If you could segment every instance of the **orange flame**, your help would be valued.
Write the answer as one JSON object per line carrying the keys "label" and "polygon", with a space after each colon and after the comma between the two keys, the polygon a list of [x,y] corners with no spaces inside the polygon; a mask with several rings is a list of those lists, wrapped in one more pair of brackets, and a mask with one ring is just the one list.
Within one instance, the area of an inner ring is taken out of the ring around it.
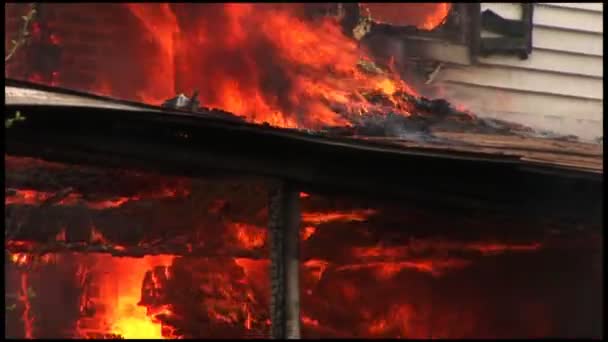
{"label": "orange flame", "polygon": [[138,339],[142,338],[153,339],[164,339],[161,323],[156,320],[153,316],[163,313],[170,313],[166,307],[149,313],[147,307],[137,306],[140,300],[144,276],[147,271],[159,265],[170,265],[174,257],[165,255],[153,256],[148,256],[141,258],[115,258],[108,255],[93,255],[96,263],[96,267],[104,272],[95,272],[96,276],[100,277],[96,283],[100,286],[98,297],[94,299],[98,304],[106,308],[97,312],[94,321],[100,326],[92,327],[83,327],[83,322],[79,323],[81,335],[89,331],[98,331],[114,334],[126,339]]}
{"label": "orange flame", "polygon": [[[141,24],[142,38],[153,43],[147,52],[143,67],[146,71],[142,75],[145,84],[136,89],[137,100],[158,105],[181,92],[189,94],[198,88],[200,102],[204,107],[219,108],[241,116],[253,123],[268,123],[274,126],[296,128],[318,128],[330,125],[351,125],[354,113],[364,112],[375,106],[363,97],[364,93],[377,92],[387,95],[391,102],[400,104],[392,112],[409,115],[408,104],[398,98],[397,93],[416,94],[396,73],[390,70],[385,73],[371,73],[358,68],[358,61],[370,59],[352,38],[345,36],[340,25],[335,18],[325,17],[319,20],[305,20],[306,4],[205,4],[129,3],[124,5]],[[96,91],[123,82],[124,75],[117,75],[111,80],[108,75],[100,75]],[[133,95],[109,94],[118,97],[127,97]],[[339,107],[352,109],[347,111],[335,109]],[[121,87],[114,86],[112,92]]]}

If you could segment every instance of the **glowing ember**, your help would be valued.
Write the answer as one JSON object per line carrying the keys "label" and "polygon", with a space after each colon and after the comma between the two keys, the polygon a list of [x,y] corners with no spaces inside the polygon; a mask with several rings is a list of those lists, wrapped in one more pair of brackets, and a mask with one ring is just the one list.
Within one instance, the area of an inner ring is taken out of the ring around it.
{"label": "glowing ember", "polygon": [[[83,204],[89,208],[99,210],[120,207],[129,202],[139,201],[143,199],[158,199],[178,197],[183,197],[189,194],[189,189],[177,189],[163,188],[157,193],[151,193],[136,195],[129,197],[121,197],[103,200],[85,200],[81,194],[71,192],[67,196],[56,203],[57,205],[68,206],[73,206]],[[22,205],[40,205],[57,194],[33,190],[11,189],[5,197],[5,205],[17,204]]]}
{"label": "glowing ember", "polygon": [[242,223],[234,223],[233,226],[236,231],[236,237],[241,245],[245,248],[251,249],[252,248],[258,248],[264,246],[266,241],[267,233],[265,229]]}
{"label": "glowing ember", "polygon": [[325,262],[327,261],[312,259],[314,260],[309,260],[304,263],[304,266],[307,270],[317,281],[320,280],[324,272],[329,265],[329,262]]}
{"label": "glowing ember", "polygon": [[351,222],[364,221],[369,217],[375,214],[377,211],[370,209],[365,210],[339,211],[325,213],[321,212],[306,212],[302,214],[302,221],[306,223],[313,224],[320,224],[335,221]]}
{"label": "glowing ember", "polygon": [[92,227],[90,232],[90,236],[89,241],[92,243],[106,243],[108,242],[100,232],[94,227]]}
{"label": "glowing ember", "polygon": [[313,319],[307,316],[304,316],[304,314],[301,318],[302,323],[308,325],[319,326],[319,321]]}
{"label": "glowing ember", "polygon": [[5,197],[5,205],[16,204],[21,204],[34,205],[43,202],[52,196],[52,193],[44,192],[40,192],[32,190],[15,190],[11,193],[7,193]]}
{"label": "glowing ember", "polygon": [[410,239],[407,245],[397,246],[389,246],[359,247],[353,248],[353,255],[364,260],[389,259],[396,259],[409,256],[416,254],[431,253],[443,253],[465,251],[481,253],[483,255],[495,255],[507,252],[524,252],[535,251],[541,248],[542,244],[538,242],[523,244],[515,244],[491,242],[473,242],[467,243],[455,241],[450,241],[438,239],[423,240],[419,239]]}
{"label": "glowing ember", "polygon": [[22,319],[24,324],[25,338],[28,339],[33,339],[33,325],[34,323],[30,313],[31,310],[30,295],[31,297],[28,282],[28,277],[27,272],[23,271],[20,278],[21,282],[20,281],[21,286],[20,289],[19,300],[22,304],[24,309],[23,310]]}
{"label": "glowing ember", "polygon": [[66,231],[64,227],[63,229],[61,229],[59,233],[56,235],[55,240],[56,241],[61,241],[65,242],[66,240]]}
{"label": "glowing ember", "polygon": [[519,252],[526,252],[535,251],[542,247],[542,243],[521,244],[515,245],[511,245],[503,243],[490,243],[488,244],[472,244],[468,246],[471,249],[477,250],[483,254],[491,255],[494,254],[499,254],[510,251]]}
{"label": "glowing ember", "polygon": [[15,254],[11,254],[11,261],[16,264],[19,265],[24,265],[28,264],[29,260],[30,259],[28,254],[24,253],[13,253]]}
{"label": "glowing ember", "polygon": [[312,226],[307,226],[306,228],[305,226],[301,234],[301,239],[304,240],[308,240],[316,231],[316,227]]}
{"label": "glowing ember", "polygon": [[341,266],[336,269],[340,271],[345,270],[354,270],[368,268],[373,268],[377,270],[378,277],[382,279],[388,279],[405,269],[412,269],[421,272],[428,273],[435,276],[440,276],[447,270],[452,270],[467,267],[471,261],[456,259],[450,260],[427,260],[415,261],[393,262],[375,262],[363,264],[356,264]]}

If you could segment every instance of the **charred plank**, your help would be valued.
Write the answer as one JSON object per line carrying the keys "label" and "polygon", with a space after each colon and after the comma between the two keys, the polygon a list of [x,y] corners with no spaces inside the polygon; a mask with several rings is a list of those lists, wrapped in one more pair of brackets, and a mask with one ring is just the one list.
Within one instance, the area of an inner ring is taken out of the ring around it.
{"label": "charred plank", "polygon": [[299,199],[299,193],[292,187],[283,183],[277,186],[270,195],[269,212],[269,227],[271,246],[271,286],[272,290],[271,309],[271,336],[275,339],[296,339],[300,338],[299,259],[299,228],[300,224]]}

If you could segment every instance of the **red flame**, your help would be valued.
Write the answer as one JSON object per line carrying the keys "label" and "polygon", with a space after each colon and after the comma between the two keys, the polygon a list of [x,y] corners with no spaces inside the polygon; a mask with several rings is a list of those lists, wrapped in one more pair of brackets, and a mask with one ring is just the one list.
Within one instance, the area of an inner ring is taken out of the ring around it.
{"label": "red flame", "polygon": [[24,323],[25,337],[27,339],[33,339],[33,325],[34,323],[30,313],[31,309],[30,296],[28,281],[28,274],[23,270],[20,277],[20,293],[18,297],[22,304],[24,308],[22,316],[22,319]]}

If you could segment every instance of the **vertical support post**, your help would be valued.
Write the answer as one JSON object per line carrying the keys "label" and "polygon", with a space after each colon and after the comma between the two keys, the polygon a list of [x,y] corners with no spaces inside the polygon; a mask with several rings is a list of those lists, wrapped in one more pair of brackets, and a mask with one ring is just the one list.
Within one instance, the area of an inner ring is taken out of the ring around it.
{"label": "vertical support post", "polygon": [[299,193],[288,184],[283,182],[270,190],[269,213],[269,227],[271,268],[270,272],[271,278],[271,339],[300,339],[300,308],[299,273],[299,236],[300,218]]}

